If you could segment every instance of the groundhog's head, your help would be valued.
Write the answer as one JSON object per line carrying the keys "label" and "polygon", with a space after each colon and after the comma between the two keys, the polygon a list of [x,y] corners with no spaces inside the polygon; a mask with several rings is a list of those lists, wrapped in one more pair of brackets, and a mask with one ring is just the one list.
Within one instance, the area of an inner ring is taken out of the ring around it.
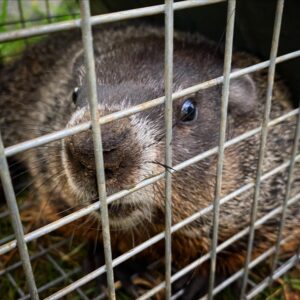
{"label": "groundhog's head", "polygon": [[[107,195],[130,189],[142,181],[168,169],[164,162],[165,148],[165,135],[164,104],[101,126]],[[121,48],[106,56],[96,57],[98,103],[99,115],[104,116],[164,95],[163,50],[157,51],[154,45],[161,45],[164,39],[158,38],[134,40],[127,49]],[[173,102],[173,136],[172,140],[173,166],[218,145],[221,103],[221,86],[207,88]],[[214,189],[216,156],[201,161],[173,175],[172,185],[173,191],[173,214],[175,222],[205,207],[212,202]],[[67,175],[67,182],[74,194],[72,201],[90,203],[98,199],[92,134],[89,130],[63,140],[62,150],[63,166]],[[193,85],[222,75],[223,65],[223,57],[212,53],[212,49],[203,43],[195,44],[183,44],[175,41],[173,93]],[[110,222],[112,226],[120,227],[133,226],[142,220],[151,219],[156,212],[164,210],[164,179],[157,182],[116,201],[109,205]],[[242,118],[255,110],[256,92],[253,80],[247,75],[231,81],[229,96],[229,119]],[[73,64],[76,83],[70,96],[75,104],[75,111],[68,123],[68,127],[90,120],[88,104],[86,72],[83,67],[83,60],[80,55]],[[231,163],[236,164],[239,157],[231,157]],[[232,173],[224,182],[234,180]],[[230,127],[227,132],[230,136]]]}

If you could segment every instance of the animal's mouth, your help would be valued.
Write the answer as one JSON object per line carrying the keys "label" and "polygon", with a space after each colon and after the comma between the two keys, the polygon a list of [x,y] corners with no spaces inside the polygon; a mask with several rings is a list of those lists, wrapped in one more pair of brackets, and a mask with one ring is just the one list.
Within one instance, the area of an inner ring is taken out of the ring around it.
{"label": "animal's mouth", "polygon": [[112,203],[108,205],[109,221],[110,227],[119,230],[124,230],[135,226],[146,218],[149,218],[142,205],[140,207],[128,204],[120,204]]}
{"label": "animal's mouth", "polygon": [[[138,203],[131,200],[133,199],[126,199],[121,198],[123,199],[119,199],[112,202],[107,205],[109,217],[110,224],[113,225],[116,223],[118,224],[124,221],[125,220],[133,222],[135,218],[135,215],[139,213],[139,211],[144,207],[143,203]],[[101,219],[101,208],[99,211],[99,216]],[[100,201],[98,197],[95,201],[95,202]]]}
{"label": "animal's mouth", "polygon": [[[67,140],[63,145],[63,161],[67,176],[69,186],[74,193],[79,202],[90,203],[95,202],[99,200],[96,168],[93,156],[93,146],[88,147],[83,143],[88,140],[88,136],[85,136],[80,147],[75,145],[78,139]],[[113,165],[115,157],[114,155],[116,150],[104,151],[104,164],[106,191],[108,196],[115,194],[123,190],[131,190],[135,185],[146,177],[155,171],[150,168],[145,170],[141,168],[141,154],[133,151],[129,152],[124,150],[126,154],[119,154],[116,156],[121,157],[121,161],[117,166]],[[151,218],[155,195],[152,184],[139,190],[130,193],[123,197],[114,201],[108,205],[108,210],[110,225],[115,228],[127,228],[135,226],[143,220]],[[95,212],[97,218],[101,218],[100,211]],[[131,146],[131,149],[138,150],[138,147]],[[85,151],[88,153],[81,153]]]}
{"label": "animal's mouth", "polygon": [[[153,207],[153,198],[152,200],[153,193],[152,188],[148,187],[146,195],[144,191],[138,191],[123,197],[112,202],[107,205],[108,211],[110,228],[111,227],[115,229],[121,230],[135,226],[139,223],[151,218]],[[97,213],[99,218],[101,218],[101,208]],[[99,201],[99,197],[98,199],[95,201]]]}

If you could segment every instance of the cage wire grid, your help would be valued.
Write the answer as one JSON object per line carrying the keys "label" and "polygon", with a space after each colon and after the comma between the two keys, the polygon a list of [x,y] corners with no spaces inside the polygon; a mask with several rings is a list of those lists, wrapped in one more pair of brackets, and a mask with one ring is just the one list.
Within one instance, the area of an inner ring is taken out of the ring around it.
{"label": "cage wire grid", "polygon": [[[290,191],[295,163],[300,160],[300,156],[297,152],[300,135],[300,127],[299,108],[270,121],[270,111],[275,70],[276,64],[299,57],[300,50],[277,56],[284,0],[278,0],[274,25],[271,51],[269,60],[231,72],[231,62],[236,0],[228,0],[224,68],[223,76],[195,85],[175,93],[172,92],[173,52],[173,11],[222,2],[225,0],[187,0],[175,3],[171,0],[166,0],[165,4],[94,16],[90,16],[89,1],[80,0],[80,19],[58,22],[54,22],[49,9],[49,1],[45,1],[48,24],[27,28],[22,9],[21,1],[17,1],[22,29],[0,33],[0,43],[81,27],[86,68],[89,79],[88,91],[90,104],[91,122],[83,123],[74,127],[47,134],[37,138],[5,148],[0,135],[0,167],[1,179],[10,211],[15,239],[11,235],[0,241],[0,255],[9,253],[17,248],[22,259],[0,271],[0,276],[5,276],[15,288],[20,299],[39,299],[39,293],[65,280],[70,283],[45,299],[59,299],[75,290],[82,299],[89,299],[82,286],[106,272],[110,299],[115,299],[115,288],[113,268],[161,240],[165,239],[166,256],[165,261],[165,280],[144,294],[138,299],[148,299],[160,290],[165,289],[167,299],[176,299],[181,293],[172,296],[171,284],[206,261],[211,260],[208,294],[203,299],[211,299],[221,291],[239,278],[243,280],[240,299],[252,299],[271,283],[297,264],[300,258],[300,251],[279,266],[278,261],[281,246],[289,238],[281,239],[287,207],[299,201],[300,194],[290,198]],[[19,211],[6,159],[18,153],[82,132],[92,127],[97,169],[98,190],[100,197],[99,201],[28,233],[24,234]],[[91,26],[152,15],[165,13],[165,95],[130,108],[99,118],[96,107],[97,99]],[[119,192],[110,196],[106,196],[101,137],[101,125],[120,119],[162,104],[165,104],[165,115],[166,139],[165,160],[167,165],[173,167],[166,171],[139,183],[132,189]],[[219,145],[177,165],[172,165],[172,149],[171,145],[172,133],[172,102],[184,96],[222,83],[222,108]],[[111,254],[108,212],[107,205],[163,178],[166,183],[166,198],[165,230],[129,251],[113,259]],[[105,259],[105,265],[74,281],[70,277],[80,272],[80,267],[67,272],[52,257],[51,250],[68,243],[68,240],[61,241],[47,248],[39,245],[39,253],[30,256],[26,244],[48,234],[55,230],[96,210],[100,210],[102,219]],[[211,205],[176,224],[171,224],[171,186],[172,174],[214,154],[218,154],[217,181],[214,201]],[[265,68],[268,68],[268,77],[267,96],[264,117],[261,126],[229,140],[225,141],[225,133],[230,80]],[[172,234],[208,212],[213,212],[213,231],[211,251],[175,273],[171,275],[171,240]],[[255,182],[249,183],[221,198],[222,172],[225,149],[257,134],[261,134],[260,154]],[[218,246],[218,215],[220,206],[237,196],[253,188],[255,189],[250,226],[239,232]],[[290,159],[267,173],[262,174],[262,163],[265,152],[268,129],[294,116],[298,116],[294,145]],[[215,271],[217,254],[236,241],[249,235],[246,262],[244,268],[238,271],[215,287]],[[261,218],[256,218],[257,204],[261,183],[283,170],[288,170],[287,190],[283,204]],[[281,221],[276,244],[252,261],[251,257],[255,229],[274,216],[280,214]],[[59,273],[59,277],[43,286],[37,287],[32,269],[32,261],[42,256],[46,258]],[[257,285],[248,279],[248,272],[267,258],[273,256],[272,272]],[[22,265],[25,273],[30,294],[26,294],[14,279],[11,272]],[[8,212],[3,212],[0,218],[8,217]],[[105,294],[100,294],[97,299],[105,298]],[[247,290],[248,284],[252,289]]]}

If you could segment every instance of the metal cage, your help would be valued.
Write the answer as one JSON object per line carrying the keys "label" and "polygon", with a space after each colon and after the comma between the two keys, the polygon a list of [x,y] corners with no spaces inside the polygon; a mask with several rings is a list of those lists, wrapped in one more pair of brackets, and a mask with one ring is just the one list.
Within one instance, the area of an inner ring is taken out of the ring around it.
{"label": "metal cage", "polygon": [[[113,268],[161,240],[165,239],[165,280],[138,299],[148,299],[160,290],[165,289],[167,299],[174,299],[179,295],[172,295],[171,284],[205,262],[210,260],[210,282],[207,298],[212,299],[221,291],[239,278],[243,281],[240,299],[252,299],[271,283],[297,264],[300,258],[299,251],[279,266],[278,257],[282,241],[281,232],[284,224],[286,208],[300,199],[300,193],[291,198],[289,194],[295,162],[300,160],[300,155],[297,151],[300,128],[299,108],[270,121],[269,115],[271,106],[273,83],[276,64],[300,57],[300,49],[280,56],[277,55],[284,4],[284,0],[278,0],[274,25],[271,51],[269,60],[232,72],[231,65],[236,0],[227,0],[227,14],[224,71],[223,76],[190,87],[172,94],[173,44],[173,11],[223,2],[225,0],[186,0],[174,3],[170,0],[166,0],[164,4],[92,16],[90,14],[89,1],[80,0],[80,18],[74,13],[74,19],[57,22],[50,16],[49,1],[45,1],[48,24],[27,27],[22,10],[21,1],[19,1],[19,22],[23,28],[0,33],[0,43],[29,38],[63,30],[81,28],[86,68],[89,80],[88,89],[92,121],[59,131],[46,134],[37,138],[5,148],[0,137],[0,173],[9,211],[2,211],[0,218],[11,218],[14,234],[10,235],[0,241],[0,256],[11,254],[17,249],[21,260],[0,270],[0,280],[5,276],[16,290],[17,297],[24,299],[40,299],[39,294],[58,284],[64,283],[60,288],[48,293],[47,300],[59,299],[75,291],[80,299],[90,299],[83,286],[106,272],[110,300],[116,298]],[[7,159],[16,154],[81,132],[92,127],[97,169],[98,190],[101,200],[63,217],[59,220],[36,229],[25,234],[20,216],[20,212],[13,187]],[[96,106],[97,100],[92,35],[91,28],[95,25],[148,16],[165,13],[165,95],[128,109],[98,118]],[[141,182],[130,190],[124,190],[110,196],[106,195],[101,138],[101,125],[125,117],[161,104],[165,105],[166,146],[165,153],[165,162],[171,169]],[[209,150],[177,165],[172,165],[172,149],[171,145],[172,133],[172,102],[186,95],[222,83],[222,107],[219,146]],[[165,178],[166,207],[165,230],[129,251],[112,260],[107,204],[155,182]],[[66,270],[58,264],[50,251],[68,244],[68,240],[62,240],[47,247],[38,245],[39,252],[31,255],[27,244],[49,234],[59,228],[96,210],[101,210],[105,258],[106,264],[87,275],[73,280],[72,275],[80,273],[79,265],[71,270]],[[217,176],[215,197],[212,205],[194,214],[177,224],[171,224],[171,184],[172,174],[213,154],[218,154]],[[225,141],[225,133],[230,79],[254,72],[268,67],[268,84],[265,111],[262,125],[235,138]],[[222,173],[224,149],[256,134],[261,134],[261,144],[255,182],[247,184],[221,198]],[[174,274],[171,273],[171,240],[172,234],[203,215],[213,210],[212,250]],[[290,160],[263,175],[262,166],[266,145],[268,129],[291,117],[298,115],[297,135]],[[251,188],[255,188],[255,196],[253,201],[250,226],[218,245],[218,220],[219,207],[228,201]],[[262,218],[255,218],[261,182],[287,168],[289,176],[286,196],[284,204]],[[248,235],[248,248],[245,267],[234,274],[215,287],[215,274],[217,254],[236,241]],[[255,259],[251,259],[255,229],[276,214],[281,214],[281,224],[276,245]],[[43,256],[59,274],[56,279],[41,286],[37,286],[32,266],[33,262]],[[274,256],[271,274],[256,285],[248,279],[249,271],[267,258]],[[29,293],[25,292],[17,283],[12,272],[23,266]],[[103,294],[93,299],[101,299],[106,296]]]}

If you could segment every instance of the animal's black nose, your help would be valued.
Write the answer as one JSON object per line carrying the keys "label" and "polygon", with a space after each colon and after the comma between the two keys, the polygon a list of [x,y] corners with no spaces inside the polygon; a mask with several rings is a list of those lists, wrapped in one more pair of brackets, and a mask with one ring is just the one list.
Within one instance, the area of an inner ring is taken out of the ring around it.
{"label": "animal's black nose", "polygon": [[[129,130],[128,121],[125,119],[108,124],[106,124],[101,127],[102,135],[102,141],[104,161],[104,166],[107,179],[110,179],[119,175],[120,175],[120,170],[125,163],[126,159],[126,152],[123,147],[128,135]],[[74,135],[66,141],[67,153],[71,162],[79,168],[78,172],[83,171],[92,176],[95,176],[96,171],[94,153],[94,147],[92,135],[92,131],[90,130]]]}

